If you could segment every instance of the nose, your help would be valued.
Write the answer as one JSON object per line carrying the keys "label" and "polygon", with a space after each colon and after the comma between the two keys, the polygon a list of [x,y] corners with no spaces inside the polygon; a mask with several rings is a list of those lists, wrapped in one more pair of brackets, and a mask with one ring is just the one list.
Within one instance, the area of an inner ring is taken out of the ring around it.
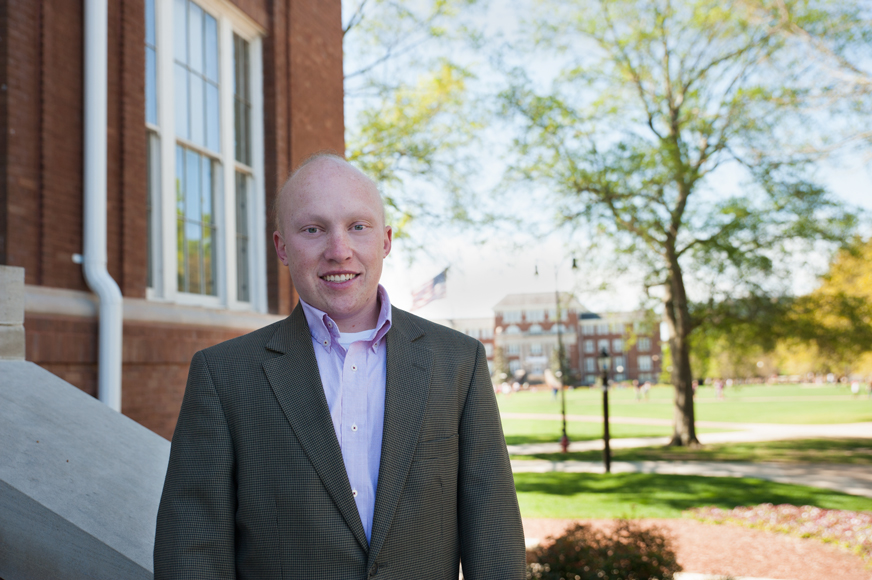
{"label": "nose", "polygon": [[329,236],[327,246],[325,253],[325,258],[330,261],[340,263],[345,261],[351,258],[352,252],[349,237],[347,232],[342,230],[334,230]]}

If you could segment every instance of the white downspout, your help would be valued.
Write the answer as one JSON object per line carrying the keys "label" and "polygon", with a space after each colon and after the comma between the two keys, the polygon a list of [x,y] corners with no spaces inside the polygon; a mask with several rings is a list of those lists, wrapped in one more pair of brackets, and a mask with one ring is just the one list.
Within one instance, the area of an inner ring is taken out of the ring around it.
{"label": "white downspout", "polygon": [[83,271],[87,284],[99,299],[98,399],[115,411],[121,411],[121,365],[123,316],[121,291],[107,271],[107,126],[108,74],[108,0],[85,0],[84,45],[84,201],[83,231],[84,235]]}

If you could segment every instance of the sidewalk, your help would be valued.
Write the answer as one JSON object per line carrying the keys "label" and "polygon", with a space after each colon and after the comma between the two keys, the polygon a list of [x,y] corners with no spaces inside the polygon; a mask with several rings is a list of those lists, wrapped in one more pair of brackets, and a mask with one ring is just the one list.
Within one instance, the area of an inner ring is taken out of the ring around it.
{"label": "sidewalk", "polygon": [[[865,465],[745,463],[731,462],[657,461],[624,462],[612,462],[612,473],[646,473],[692,475],[715,477],[749,477],[785,483],[808,485],[872,498],[872,471]],[[698,426],[732,429],[737,431],[699,434],[698,438],[702,444],[761,441],[807,438],[835,437],[872,438],[872,423],[861,423],[826,425],[804,425],[698,422]],[[513,472],[548,472],[552,471],[598,473],[604,473],[603,463],[586,461],[512,460]],[[560,452],[560,443],[508,445],[509,455],[527,455]],[[613,449],[667,445],[668,437],[610,439],[610,445]],[[602,450],[602,440],[571,442],[569,451]],[[615,417],[609,422],[645,424],[672,424],[668,420]],[[567,416],[568,420],[581,421],[602,420],[592,416]],[[526,415],[527,418],[548,419],[559,419],[559,415]],[[503,414],[507,418],[524,418],[522,414]]]}

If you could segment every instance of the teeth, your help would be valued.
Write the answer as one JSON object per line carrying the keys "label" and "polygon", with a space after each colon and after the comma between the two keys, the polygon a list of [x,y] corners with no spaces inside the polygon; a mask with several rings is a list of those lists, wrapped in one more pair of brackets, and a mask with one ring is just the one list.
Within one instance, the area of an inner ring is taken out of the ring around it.
{"label": "teeth", "polygon": [[353,274],[342,274],[340,275],[328,275],[323,277],[324,280],[331,282],[344,282],[352,279],[357,275]]}

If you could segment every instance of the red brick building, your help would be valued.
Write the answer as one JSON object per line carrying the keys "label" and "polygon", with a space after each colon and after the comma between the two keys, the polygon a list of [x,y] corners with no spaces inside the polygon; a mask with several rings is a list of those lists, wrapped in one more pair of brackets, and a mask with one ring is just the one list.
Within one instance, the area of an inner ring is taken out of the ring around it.
{"label": "red brick building", "polygon": [[[116,0],[108,3],[108,168],[107,205],[108,271],[123,293],[122,412],[167,438],[173,433],[191,355],[199,349],[259,327],[288,314],[297,300],[293,285],[271,248],[271,208],[275,192],[292,168],[315,151],[344,152],[341,8],[339,0]],[[97,302],[87,286],[77,257],[83,248],[84,2],[44,0],[10,0],[0,5],[0,263],[26,268],[26,357],[89,393],[97,392]]]}
{"label": "red brick building", "polygon": [[595,383],[600,374],[598,357],[603,349],[610,355],[611,361],[610,379],[616,381],[633,380],[657,382],[662,368],[662,356],[659,326],[645,311],[633,311],[629,312],[595,313],[585,313],[580,321],[578,329],[578,361],[583,383],[590,385]]}

